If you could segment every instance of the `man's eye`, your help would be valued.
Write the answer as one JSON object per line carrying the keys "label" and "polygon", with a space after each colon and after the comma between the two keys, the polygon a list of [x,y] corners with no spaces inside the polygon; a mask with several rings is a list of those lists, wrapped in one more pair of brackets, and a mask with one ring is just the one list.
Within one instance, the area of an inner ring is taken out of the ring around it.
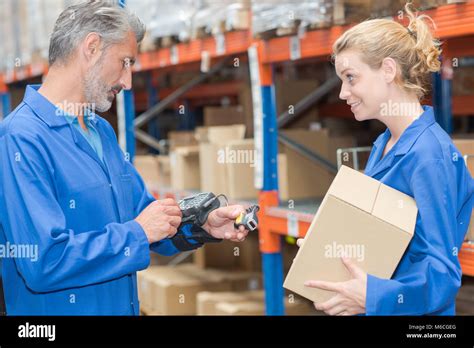
{"label": "man's eye", "polygon": [[129,68],[131,67],[131,63],[130,59],[127,58],[123,60],[123,67],[125,68]]}
{"label": "man's eye", "polygon": [[347,79],[350,83],[353,82],[354,78],[353,75],[348,74],[347,76],[346,74]]}

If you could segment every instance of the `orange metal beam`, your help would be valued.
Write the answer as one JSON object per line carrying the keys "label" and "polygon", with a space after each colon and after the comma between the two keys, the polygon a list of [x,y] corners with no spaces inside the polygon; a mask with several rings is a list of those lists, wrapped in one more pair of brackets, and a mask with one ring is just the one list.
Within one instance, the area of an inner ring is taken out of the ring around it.
{"label": "orange metal beam", "polygon": [[136,71],[142,71],[167,67],[176,65],[172,63],[172,50],[176,50],[177,54],[178,64],[184,64],[196,62],[200,62],[202,58],[202,52],[205,51],[209,52],[209,56],[212,58],[245,53],[250,45],[248,30],[241,31],[237,31],[225,33],[225,49],[222,54],[217,52],[216,41],[214,37],[205,38],[200,40],[194,40],[187,43],[176,44],[174,48],[168,48],[160,49],[156,51],[143,53],[139,54],[139,62],[134,69]]}

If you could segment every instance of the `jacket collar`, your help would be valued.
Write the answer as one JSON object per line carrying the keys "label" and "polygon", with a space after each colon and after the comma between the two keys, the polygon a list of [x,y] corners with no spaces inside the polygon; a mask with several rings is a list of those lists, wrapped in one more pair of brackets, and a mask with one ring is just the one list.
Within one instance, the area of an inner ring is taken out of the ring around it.
{"label": "jacket collar", "polygon": [[[28,105],[39,118],[51,128],[56,127],[64,126],[69,124],[69,123],[64,115],[68,115],[62,110],[49,101],[49,100],[39,93],[38,90],[42,85],[28,85],[26,89],[24,99],[23,97],[23,102]],[[91,112],[87,117],[87,121],[89,121],[96,125],[97,119],[96,114]]]}
{"label": "jacket collar", "polygon": [[[411,148],[417,140],[422,133],[430,126],[436,122],[435,120],[433,108],[430,106],[422,106],[424,113],[419,116],[402,134],[400,138],[396,144],[396,149],[395,156],[406,154]],[[384,133],[383,133],[375,140],[373,144],[375,148],[379,148],[386,144],[391,135],[390,130],[387,128]]]}
{"label": "jacket collar", "polygon": [[397,156],[402,156],[406,154],[425,130],[435,122],[434,112],[432,107],[428,106],[423,106],[424,113],[414,121],[412,123],[402,134],[400,138],[393,148],[394,153],[390,155],[388,154],[382,158],[382,153],[385,146],[391,136],[391,134],[388,128],[378,137],[374,143],[374,161],[378,161],[367,171],[367,175],[374,176],[392,166]]}

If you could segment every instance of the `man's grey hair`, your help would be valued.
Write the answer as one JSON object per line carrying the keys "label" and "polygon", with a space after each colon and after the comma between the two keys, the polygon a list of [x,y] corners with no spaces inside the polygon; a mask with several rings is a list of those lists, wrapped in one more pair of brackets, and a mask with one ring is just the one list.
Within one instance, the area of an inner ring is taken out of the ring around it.
{"label": "man's grey hair", "polygon": [[99,34],[102,40],[103,46],[105,48],[113,44],[117,44],[123,42],[130,31],[134,33],[138,44],[142,41],[145,34],[145,26],[136,15],[132,13],[128,10],[119,6],[116,1],[103,1],[90,1],[84,2],[70,6],[63,11],[59,16],[56,22],[51,36],[49,50],[49,65],[51,66],[56,62],[66,62],[78,45],[88,34],[93,32]]}

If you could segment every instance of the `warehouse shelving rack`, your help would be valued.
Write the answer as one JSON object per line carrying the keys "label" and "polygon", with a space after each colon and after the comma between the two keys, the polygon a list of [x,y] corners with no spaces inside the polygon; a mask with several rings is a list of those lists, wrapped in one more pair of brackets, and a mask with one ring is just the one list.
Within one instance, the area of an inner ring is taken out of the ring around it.
{"label": "warehouse shelving rack", "polygon": [[[226,65],[227,58],[248,53],[254,106],[256,148],[259,152],[260,160],[256,170],[256,185],[261,188],[257,199],[261,207],[259,233],[266,298],[266,312],[270,315],[284,315],[283,298],[283,270],[281,250],[281,236],[304,237],[321,200],[295,202],[295,208],[291,209],[279,204],[277,158],[279,136],[277,130],[291,118],[288,114],[276,115],[275,88],[273,81],[273,66],[278,63],[308,59],[327,59],[331,53],[331,44],[350,26],[335,26],[330,28],[307,32],[302,36],[273,38],[267,41],[255,40],[249,30],[225,33],[217,38],[206,38],[139,55],[134,71],[149,71],[152,77],[158,71],[177,71],[186,64],[197,63],[210,58],[215,64],[205,73],[176,90],[159,91],[161,102],[155,105],[157,92],[151,83],[146,92],[149,103],[149,110],[135,118],[134,91],[125,91],[117,97],[117,112],[119,120],[119,143],[132,159],[135,152],[135,137],[152,147],[157,147],[157,140],[138,128],[153,119],[158,113],[191,90],[204,98],[206,93],[220,95],[203,88],[197,92],[193,88],[204,81],[208,76]],[[447,5],[425,12],[432,17],[437,25],[436,33],[444,42],[442,73],[435,76],[433,99],[439,123],[449,132],[452,117],[472,114],[472,96],[451,97],[452,59],[474,55],[474,0],[464,3]],[[41,65],[21,67],[0,76],[0,93],[3,115],[8,114],[11,108],[8,84],[41,75],[47,71],[47,66]],[[474,276],[474,245],[465,242],[459,256],[464,274]],[[336,86],[335,79],[330,79],[316,91],[295,106],[296,111],[301,110],[318,100],[326,93]],[[341,104],[320,106],[338,117],[351,117],[346,108]],[[184,192],[154,192],[157,197],[181,197]],[[230,83],[226,91],[235,91],[235,85]],[[324,165],[320,158],[314,159]]]}

